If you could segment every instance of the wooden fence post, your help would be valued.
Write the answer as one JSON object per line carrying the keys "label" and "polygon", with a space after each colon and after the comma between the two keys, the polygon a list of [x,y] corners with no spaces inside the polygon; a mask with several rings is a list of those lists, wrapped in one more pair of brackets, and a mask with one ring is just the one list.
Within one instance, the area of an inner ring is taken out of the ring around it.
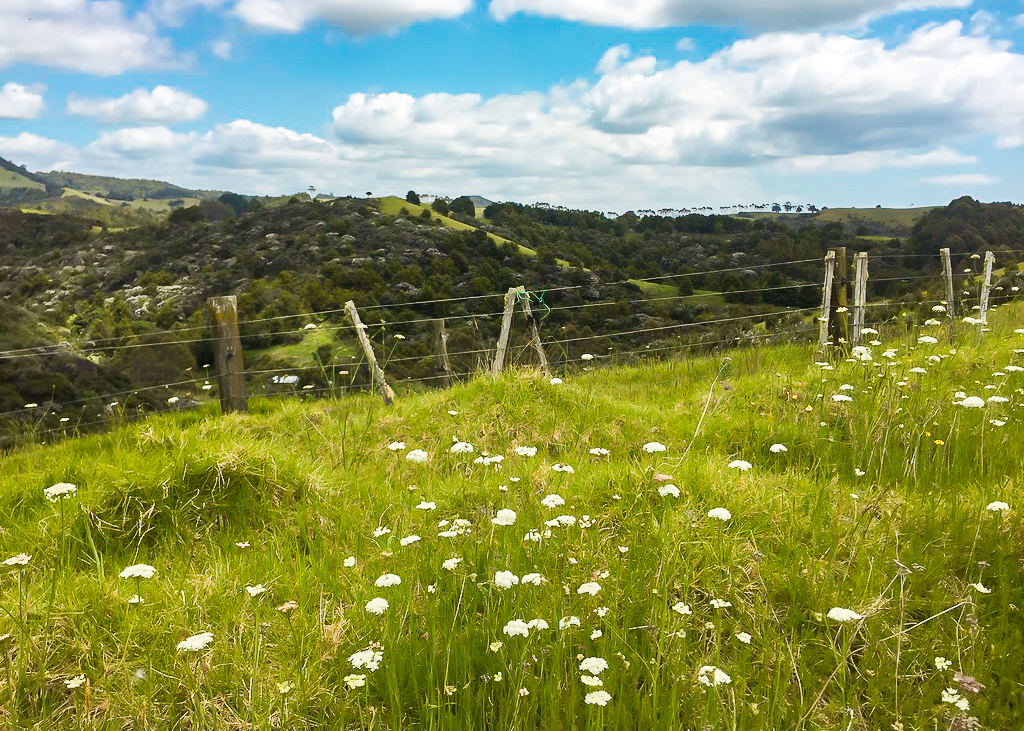
{"label": "wooden fence post", "polygon": [[242,351],[238,323],[236,296],[224,296],[208,298],[208,308],[213,321],[216,339],[214,358],[218,376],[219,394],[222,413],[247,412],[247,402]]}
{"label": "wooden fence post", "polygon": [[492,365],[492,375],[498,376],[503,369],[511,325],[514,307],[518,292],[525,291],[524,287],[516,287],[514,288],[509,288],[505,296],[504,303],[504,310],[500,334],[497,345],[497,350],[494,361]]}
{"label": "wooden fence post", "polygon": [[541,370],[545,377],[550,378],[551,375],[549,365],[544,351],[536,321],[532,313],[529,297],[522,298],[522,307],[529,321],[530,335],[531,342],[538,355],[539,362]]}
{"label": "wooden fence post", "polygon": [[831,313],[831,306],[835,261],[835,250],[829,250],[825,257],[825,272],[823,284],[822,310],[819,322],[819,349],[823,348],[827,342],[828,336]]}
{"label": "wooden fence post", "polygon": [[987,251],[985,255],[984,264],[984,277],[981,290],[980,303],[980,320],[982,325],[987,324],[987,315],[989,307],[989,299],[991,287],[991,278],[994,261],[994,255],[991,251]]}
{"label": "wooden fence post", "polygon": [[855,275],[852,342],[855,346],[860,343],[865,319],[866,287],[868,276],[868,255],[865,251],[855,254]]}
{"label": "wooden fence post", "polygon": [[956,340],[956,318],[950,249],[948,248],[941,248],[940,253],[942,261],[947,303],[947,313],[949,317],[949,338],[952,345]]}
{"label": "wooden fence post", "polygon": [[846,253],[846,247],[836,247],[836,281],[833,296],[833,301],[836,306],[832,326],[833,344],[837,346],[849,342],[849,280],[848,263]]}
{"label": "wooden fence post", "polygon": [[353,300],[345,302],[344,308],[354,324],[358,338],[370,367],[372,378],[386,404],[392,406],[395,396],[394,392],[387,383],[382,369],[378,364],[371,344],[365,332],[366,326],[362,323]]}
{"label": "wooden fence post", "polygon": [[447,348],[447,341],[448,337],[444,319],[441,318],[433,320],[436,338],[435,343],[435,349],[437,354],[441,361],[441,365],[445,374],[445,383],[446,387],[451,387],[454,379],[454,375],[451,368]]}

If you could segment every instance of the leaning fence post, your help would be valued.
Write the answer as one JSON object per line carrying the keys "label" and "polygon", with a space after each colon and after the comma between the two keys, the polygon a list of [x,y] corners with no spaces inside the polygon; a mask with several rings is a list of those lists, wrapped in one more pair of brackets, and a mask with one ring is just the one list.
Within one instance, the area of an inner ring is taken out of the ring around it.
{"label": "leaning fence post", "polygon": [[942,262],[947,304],[947,310],[949,318],[949,332],[950,344],[955,343],[956,339],[956,318],[950,248],[941,248],[940,251]]}
{"label": "leaning fence post", "polygon": [[512,320],[514,306],[518,292],[526,290],[522,287],[517,287],[513,288],[509,288],[505,296],[504,303],[504,310],[495,359],[492,365],[492,374],[496,376],[499,375],[503,368]]}
{"label": "leaning fence post", "polygon": [[214,351],[215,365],[218,376],[219,394],[222,413],[247,412],[247,402],[242,351],[239,332],[236,296],[224,296],[208,298],[208,308],[213,321],[216,340]]}
{"label": "leaning fence post", "polygon": [[987,314],[989,307],[989,299],[991,287],[991,278],[994,261],[994,255],[991,251],[987,251],[985,255],[984,264],[984,277],[981,289],[980,298],[980,314],[979,318],[982,325],[987,324]]}
{"label": "leaning fence post", "polygon": [[359,341],[369,364],[373,380],[386,404],[392,406],[395,396],[394,392],[386,382],[383,370],[378,364],[371,344],[365,332],[366,326],[362,323],[353,300],[345,302],[344,308],[354,324]]}
{"label": "leaning fence post", "polygon": [[825,257],[825,272],[823,284],[823,289],[822,310],[819,322],[819,339],[818,343],[819,349],[824,348],[827,342],[831,312],[831,304],[833,280],[835,263],[835,250],[829,250]]}
{"label": "leaning fence post", "polygon": [[540,368],[545,377],[550,377],[551,374],[539,333],[538,327],[535,319],[532,313],[529,297],[522,298],[522,308],[529,321],[531,343],[538,354]]}
{"label": "leaning fence post", "polygon": [[441,318],[433,320],[435,332],[435,350],[441,361],[441,364],[445,374],[445,383],[446,387],[450,387],[453,382],[453,373],[451,367],[447,349],[447,341],[448,337],[444,319]]}
{"label": "leaning fence post", "polygon": [[860,343],[865,316],[866,287],[868,276],[868,255],[865,251],[855,254],[855,278],[854,297],[852,342],[855,346]]}

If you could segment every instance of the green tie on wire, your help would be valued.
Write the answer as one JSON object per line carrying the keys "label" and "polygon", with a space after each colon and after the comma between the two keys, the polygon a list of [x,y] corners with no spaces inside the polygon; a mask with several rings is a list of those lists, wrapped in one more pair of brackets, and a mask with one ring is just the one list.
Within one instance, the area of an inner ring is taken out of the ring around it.
{"label": "green tie on wire", "polygon": [[545,292],[538,293],[524,290],[517,292],[517,300],[532,300],[545,307],[546,311],[541,320],[545,319],[550,313],[552,311],[549,305],[544,300]]}

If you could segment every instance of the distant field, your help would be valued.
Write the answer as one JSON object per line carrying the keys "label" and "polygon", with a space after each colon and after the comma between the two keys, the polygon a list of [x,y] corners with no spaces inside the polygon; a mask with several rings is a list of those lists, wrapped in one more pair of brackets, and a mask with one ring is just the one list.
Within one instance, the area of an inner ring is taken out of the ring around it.
{"label": "distant field", "polygon": [[894,208],[830,208],[817,214],[818,220],[827,221],[850,222],[858,219],[885,225],[911,228],[921,217],[938,206],[928,206],[902,209]]}
{"label": "distant field", "polygon": [[303,333],[303,340],[297,343],[274,346],[267,348],[246,350],[245,359],[252,361],[260,360],[265,362],[284,363],[286,367],[303,368],[317,367],[315,356],[316,350],[323,345],[329,345],[333,347],[335,360],[343,359],[345,355],[354,355],[355,350],[354,346],[337,341],[334,336],[332,328],[324,327],[309,330]]}
{"label": "distant field", "polygon": [[[829,208],[815,214],[807,213],[744,212],[733,216],[740,218],[804,219],[813,218],[819,221],[849,223],[856,221],[873,222],[881,225],[910,228],[923,216],[938,206],[924,206],[911,208]],[[886,240],[893,237],[881,237]]]}
{"label": "distant field", "polygon": [[5,188],[27,188],[45,190],[45,185],[7,170],[0,169],[0,189]]}
{"label": "distant field", "polygon": [[184,202],[184,207],[197,206],[202,200],[198,198],[154,199],[138,199],[131,201],[122,201],[114,199],[108,199],[71,188],[63,188],[62,198],[81,198],[101,205],[123,207],[123,203],[128,203],[128,207],[134,210],[144,210],[159,214],[171,212],[170,200],[180,200]]}
{"label": "distant field", "polygon": [[[440,215],[432,210],[429,206],[413,204],[395,196],[388,196],[377,199],[381,214],[396,216],[400,215],[401,209],[406,208],[412,216],[420,216],[424,210],[430,210],[432,217],[438,219],[445,227],[457,230],[475,230],[475,227],[445,216]],[[489,237],[498,244],[507,243],[516,243],[492,233],[487,233]],[[537,251],[521,245],[516,244],[521,253],[535,256]]]}

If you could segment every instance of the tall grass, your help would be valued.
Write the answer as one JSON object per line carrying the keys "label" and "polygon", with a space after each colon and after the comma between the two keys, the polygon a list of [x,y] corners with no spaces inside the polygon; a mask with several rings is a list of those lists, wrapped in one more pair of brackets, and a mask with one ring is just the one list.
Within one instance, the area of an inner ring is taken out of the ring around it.
{"label": "tall grass", "polygon": [[[52,728],[297,728],[554,729],[585,728],[880,729],[1017,728],[1024,722],[1019,674],[1024,642],[1020,501],[1022,372],[1005,368],[1020,362],[1024,336],[1013,331],[1014,308],[993,314],[992,331],[960,348],[893,339],[871,349],[872,361],[820,356],[801,346],[760,348],[712,357],[571,373],[557,386],[524,371],[405,399],[388,410],[368,395],[310,404],[255,400],[249,417],[169,413],[107,434],[19,452],[0,458],[0,555],[32,554],[0,575],[1,726]],[[45,500],[43,489],[57,482],[75,483],[78,492],[58,504]],[[157,568],[152,579],[120,579],[123,568],[141,562]],[[958,404],[957,394],[1006,397],[975,410]],[[178,650],[180,642],[205,631],[214,637],[205,649]],[[381,653],[377,668],[355,667],[366,650]],[[601,673],[580,671],[585,657],[607,661]],[[472,443],[472,453],[451,453],[455,440]],[[836,607],[850,610],[848,622],[828,618]],[[405,458],[413,448],[428,452],[426,463]],[[507,508],[517,513],[512,525],[494,519]],[[380,615],[366,608],[377,597],[388,603]],[[401,577],[397,585],[376,586],[385,573]],[[506,570],[520,582],[502,589]],[[728,521],[707,515],[726,507]]]}

